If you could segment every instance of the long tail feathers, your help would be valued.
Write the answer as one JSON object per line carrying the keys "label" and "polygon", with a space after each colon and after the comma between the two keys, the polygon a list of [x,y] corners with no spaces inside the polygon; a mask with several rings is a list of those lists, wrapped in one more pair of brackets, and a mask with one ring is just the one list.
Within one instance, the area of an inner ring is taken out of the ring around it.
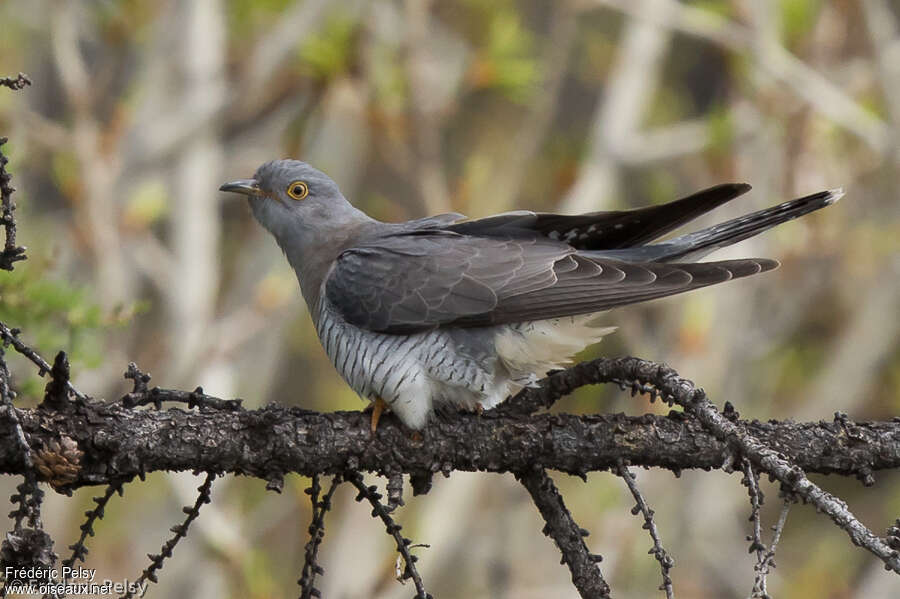
{"label": "long tail feathers", "polygon": [[697,259],[720,248],[728,246],[756,235],[775,226],[835,203],[844,195],[842,189],[827,190],[786,202],[770,208],[755,212],[691,233],[680,236],[664,242],[619,250],[603,252],[604,256],[630,261],[689,261]]}

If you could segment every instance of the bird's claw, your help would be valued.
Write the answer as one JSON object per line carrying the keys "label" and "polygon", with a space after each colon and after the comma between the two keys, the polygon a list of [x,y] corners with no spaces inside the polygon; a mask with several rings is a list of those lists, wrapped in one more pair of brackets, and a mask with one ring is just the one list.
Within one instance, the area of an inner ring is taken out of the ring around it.
{"label": "bird's claw", "polygon": [[381,416],[387,405],[385,401],[379,397],[371,404],[372,410],[370,426],[371,433],[375,434]]}

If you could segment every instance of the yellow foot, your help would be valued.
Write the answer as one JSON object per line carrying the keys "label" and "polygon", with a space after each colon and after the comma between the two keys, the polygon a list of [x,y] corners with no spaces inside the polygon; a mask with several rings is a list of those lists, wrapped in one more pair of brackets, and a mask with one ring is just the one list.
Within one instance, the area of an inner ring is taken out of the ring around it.
{"label": "yellow foot", "polygon": [[480,402],[476,404],[475,411],[478,416],[481,416],[484,410],[484,407]]}
{"label": "yellow foot", "polygon": [[372,411],[370,429],[373,434],[376,432],[378,423],[383,412],[387,406],[386,402],[379,397],[372,404]]}

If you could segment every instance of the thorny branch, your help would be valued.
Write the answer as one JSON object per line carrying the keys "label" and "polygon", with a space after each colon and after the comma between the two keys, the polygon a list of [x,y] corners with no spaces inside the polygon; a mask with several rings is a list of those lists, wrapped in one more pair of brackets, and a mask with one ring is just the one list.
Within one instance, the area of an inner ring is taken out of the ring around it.
{"label": "thorny branch", "polygon": [[[16,224],[13,212],[17,208],[11,196],[16,189],[10,185],[12,176],[7,172],[6,167],[8,160],[0,150],[0,204],[2,204],[2,211],[0,215],[5,231],[6,238],[3,250],[0,254],[0,268],[11,271],[15,262],[26,259],[25,248],[16,245]],[[0,147],[7,142],[7,137],[0,137]]]}
{"label": "thorny branch", "polygon": [[[17,208],[12,198],[15,189],[11,184],[11,176],[6,169],[8,158],[0,151],[0,207],[2,211],[0,215],[5,231],[6,237],[3,250],[0,254],[0,268],[11,271],[15,262],[27,259],[25,255],[26,248],[16,245],[16,224],[13,212]],[[15,90],[20,90],[32,83],[26,74],[20,73],[15,77],[0,77],[0,86]],[[8,141],[6,137],[0,137],[0,147]]]}
{"label": "thorny branch", "polygon": [[[754,568],[757,573],[751,593],[752,598],[759,597],[765,599],[769,597],[767,589],[767,576],[769,567],[774,565],[772,559],[774,555],[774,546],[778,541],[773,541],[773,547],[767,547],[762,539],[761,526],[761,508],[764,502],[764,495],[759,486],[759,474],[755,472],[749,459],[743,458],[741,459],[744,476],[741,482],[747,487],[751,505],[751,514],[749,519],[753,527],[753,533],[745,538],[750,542],[749,553],[757,553],[757,562]],[[781,512],[786,518],[786,509]],[[786,498],[785,508],[789,505]]]}
{"label": "thorny branch", "polygon": [[752,536],[746,536],[747,540],[752,542],[749,548],[750,553],[756,552],[760,562],[767,548],[762,540],[761,531],[761,522],[760,511],[764,501],[764,495],[758,485],[759,480],[758,473],[754,472],[751,463],[748,459],[743,458],[742,462],[744,473],[744,477],[742,482],[747,488],[751,503],[751,511],[750,520],[753,526],[753,532]]}
{"label": "thorny branch", "polygon": [[[677,472],[686,468],[717,469],[733,458],[734,449],[708,432],[697,421],[674,411],[666,416],[540,414],[529,417],[500,417],[485,411],[483,416],[461,414],[436,422],[424,431],[424,440],[411,439],[408,431],[393,417],[384,418],[374,438],[366,427],[366,415],[359,412],[319,413],[273,405],[257,410],[131,410],[119,404],[91,401],[64,414],[42,410],[16,410],[24,432],[36,447],[64,435],[85,451],[75,478],[64,486],[67,490],[161,470],[183,471],[214,470],[246,474],[270,481],[272,473],[337,474],[349,469],[385,473],[399,472],[420,478],[446,470],[516,472],[532,464],[576,475],[615,468],[621,458],[634,466],[663,467]],[[797,466],[811,472],[849,475],[900,467],[900,422],[860,423],[840,421],[809,423],[739,421],[735,423],[767,446],[792,458]],[[12,426],[0,428],[0,473],[24,474],[20,449]]]}
{"label": "thorny branch", "polygon": [[645,522],[642,528],[647,529],[654,545],[648,553],[653,555],[660,565],[663,581],[659,589],[665,591],[667,599],[674,599],[674,591],[670,572],[674,565],[674,561],[668,554],[662,546],[654,516],[654,511],[650,509],[639,490],[635,480],[635,476],[624,463],[620,462],[617,469],[620,477],[624,480],[636,502],[635,506],[631,510],[633,515],[642,514]]}
{"label": "thorny branch", "polygon": [[[365,416],[358,412],[319,413],[271,406],[253,411],[238,409],[233,402],[203,395],[194,397],[202,408],[201,413],[169,410],[159,412],[127,409],[120,404],[85,402],[70,414],[28,410],[13,412],[37,445],[61,434],[71,438],[88,450],[77,477],[66,488],[98,484],[161,469],[177,470],[214,469],[257,475],[269,480],[271,472],[340,473],[347,469],[406,473],[418,477],[442,470],[520,471],[526,464],[542,463],[545,467],[579,475],[592,471],[615,468],[620,459],[638,466],[661,466],[677,472],[683,468],[716,468],[734,457],[730,446],[706,433],[701,424],[677,411],[665,416],[586,415],[546,414],[529,417],[505,414],[530,401],[549,406],[560,396],[585,384],[622,380],[623,375],[662,376],[657,386],[634,382],[637,389],[661,390],[671,369],[633,358],[586,362],[549,376],[540,388],[530,389],[480,417],[462,414],[436,423],[425,431],[427,444],[410,438],[406,430],[393,419],[387,417],[373,440],[363,423]],[[873,470],[900,467],[900,422],[852,423],[840,414],[833,423],[734,422],[759,442],[793,458],[797,466],[813,472],[856,475],[868,481]],[[20,442],[14,432],[0,430],[0,472],[23,473]],[[140,404],[146,399],[189,401],[191,393],[147,388],[148,376],[141,373],[135,390],[126,397]],[[165,443],[147,443],[146,439],[165,439]],[[636,374],[637,365],[649,371]]]}
{"label": "thorny branch", "polygon": [[826,514],[849,535],[854,544],[864,547],[884,562],[886,568],[900,574],[900,552],[890,547],[856,518],[841,499],[823,490],[809,480],[802,468],[792,463],[780,453],[753,435],[747,428],[725,417],[692,382],[682,378],[670,367],[634,358],[621,358],[614,360],[597,360],[587,364],[593,368],[598,383],[618,379],[651,386],[659,391],[667,400],[681,405],[686,412],[696,417],[716,438],[725,443],[737,454],[745,456],[759,469],[766,472],[781,482],[787,489]]}
{"label": "thorny branch", "polygon": [[[78,540],[68,547],[72,550],[72,555],[61,563],[64,568],[72,568],[77,561],[85,562],[86,557],[89,552],[85,543],[88,536],[94,536],[93,527],[96,521],[103,518],[106,506],[113,495],[117,493],[121,496],[123,492],[123,487],[127,480],[120,480],[108,485],[103,495],[92,498],[96,504],[95,508],[85,512],[86,520],[80,527],[81,534]],[[66,596],[55,593],[46,593],[42,599],[60,599]],[[72,580],[70,569],[62,580],[65,584]]]}
{"label": "thorny branch", "polygon": [[776,525],[772,526],[773,532],[772,542],[766,550],[760,557],[758,562],[755,566],[756,575],[753,588],[751,591],[751,599],[768,599],[767,578],[770,569],[775,567],[774,556],[783,531],[792,503],[791,498],[785,498]]}
{"label": "thorny branch", "polygon": [[[49,410],[16,411],[24,433],[35,442],[50,443],[57,434],[98,452],[82,460],[79,469],[63,488],[103,482],[156,469],[226,471],[255,474],[270,481],[273,472],[330,473],[365,470],[387,473],[406,472],[427,482],[428,473],[456,469],[523,472],[526,463],[576,474],[615,467],[623,459],[633,464],[671,468],[728,466],[738,454],[782,482],[786,489],[828,514],[853,540],[881,558],[890,569],[899,570],[897,552],[861,524],[838,498],[826,493],[809,481],[803,470],[851,473],[868,482],[874,469],[897,466],[900,461],[900,423],[856,424],[839,415],[833,423],[808,424],[740,422],[734,414],[721,415],[700,390],[667,367],[634,358],[594,360],[551,375],[539,389],[529,389],[483,417],[460,415],[429,427],[425,447],[388,418],[374,439],[369,436],[360,413],[321,414],[270,407],[257,411],[244,411],[232,403],[196,393],[147,389],[148,377],[133,367],[127,374],[135,380],[135,390],[126,397],[130,405],[173,399],[202,407],[200,413],[178,411],[135,411],[121,405],[85,402],[63,415]],[[611,381],[683,406],[697,420],[673,413],[666,417],[647,415],[633,419],[620,415],[522,415],[548,405],[581,385]],[[5,440],[0,432],[0,471],[23,473],[18,437]],[[165,446],[150,446],[145,439],[165,439]],[[135,427],[154,432],[136,435]],[[793,465],[781,455],[792,455]],[[34,353],[36,363],[47,364]]]}
{"label": "thorny branch", "polygon": [[[634,465],[659,466],[678,471],[683,468],[716,468],[736,462],[735,455],[746,456],[757,468],[787,481],[785,488],[824,510],[878,556],[883,555],[882,541],[866,530],[847,511],[834,513],[838,500],[812,487],[803,474],[785,475],[779,454],[793,456],[789,472],[815,471],[855,475],[867,482],[873,470],[900,467],[900,422],[852,423],[840,414],[833,423],[745,422],[732,413],[719,414],[698,390],[667,367],[632,358],[587,362],[549,376],[541,388],[528,390],[501,409],[478,415],[460,414],[436,422],[424,431],[425,439],[414,439],[394,418],[384,418],[374,438],[369,431],[366,416],[359,412],[318,413],[272,406],[251,412],[222,399],[193,395],[198,410],[135,410],[120,403],[74,402],[61,412],[48,406],[33,410],[13,410],[25,437],[32,446],[48,446],[64,437],[85,451],[72,478],[60,487],[64,491],[88,484],[106,483],[156,470],[198,470],[250,474],[270,481],[290,471],[308,475],[371,471],[393,476],[409,473],[415,489],[426,490],[431,472],[458,470],[528,473],[534,465],[579,475],[592,471],[615,468],[625,460]],[[599,382],[617,382],[637,392],[654,392],[667,401],[681,404],[698,418],[677,411],[665,416],[522,414],[523,406],[549,406],[560,396],[580,386]],[[189,401],[192,393],[149,389],[149,377],[134,367],[127,373],[136,383],[128,399],[135,405],[173,400]],[[14,425],[0,430],[0,472],[23,474],[22,448]],[[532,474],[522,479],[544,499],[551,495]],[[552,516],[575,526],[561,505]],[[389,507],[378,502],[378,517],[389,517]],[[892,547],[900,543],[889,539],[888,560],[894,559]]]}
{"label": "thorny branch", "polygon": [[312,510],[312,519],[308,530],[311,540],[306,544],[303,569],[298,583],[301,587],[300,599],[307,599],[321,596],[320,592],[315,586],[315,578],[324,572],[317,562],[318,549],[325,535],[324,520],[326,512],[331,509],[331,501],[335,491],[342,481],[341,477],[337,475],[333,477],[329,488],[320,501],[319,496],[321,489],[318,475],[313,475],[310,487],[305,492],[310,495]]}
{"label": "thorny branch", "polygon": [[0,77],[0,86],[6,87],[12,90],[20,90],[32,83],[27,74],[20,73],[15,77]]}
{"label": "thorny branch", "polygon": [[[51,372],[52,368],[50,364],[43,358],[32,348],[19,339],[21,331],[16,328],[10,328],[0,321],[0,340],[4,346],[12,346],[16,351],[24,356],[38,367],[38,375],[42,377],[46,374]],[[85,401],[88,397],[75,388],[71,381],[66,381],[66,385],[71,393],[80,400]]]}
{"label": "thorny branch", "polygon": [[124,491],[124,485],[128,480],[119,480],[108,485],[103,495],[92,498],[96,505],[94,508],[85,512],[86,519],[84,523],[80,526],[81,534],[78,540],[68,547],[72,550],[71,556],[62,562],[63,566],[70,567],[74,566],[77,561],[85,562],[86,557],[89,552],[85,544],[87,537],[95,534],[93,528],[96,521],[103,518],[105,513],[105,509],[112,496],[117,493],[121,496]]}
{"label": "thorny branch", "polygon": [[[380,518],[384,524],[387,532],[395,540],[397,549],[404,561],[405,565],[400,576],[400,580],[412,579],[416,589],[416,599],[431,599],[431,595],[426,592],[423,582],[415,566],[418,558],[410,553],[412,541],[400,534],[402,527],[394,521],[387,506],[381,503],[381,495],[375,486],[366,486],[360,473],[354,472],[345,475],[344,479],[358,489],[358,494],[356,498],[358,502],[366,499],[372,506],[372,516]],[[416,547],[429,547],[426,545],[416,545]]]}
{"label": "thorny branch", "polygon": [[162,402],[173,402],[186,404],[188,409],[196,407],[210,408],[216,410],[240,410],[242,400],[238,399],[223,400],[204,394],[202,387],[197,387],[191,392],[167,389],[161,389],[157,387],[149,388],[150,375],[139,370],[136,364],[131,362],[125,374],[125,378],[133,380],[134,384],[133,391],[122,398],[122,404],[126,407],[132,408],[149,404],[153,404],[157,410],[162,410]]}
{"label": "thorny branch", "polygon": [[174,548],[182,538],[186,536],[191,523],[199,516],[199,511],[202,506],[210,501],[211,486],[217,475],[213,472],[208,472],[205,481],[198,489],[198,496],[193,506],[184,507],[183,511],[187,516],[181,524],[172,527],[171,531],[175,533],[163,546],[159,554],[148,554],[151,563],[130,587],[128,592],[122,596],[122,599],[129,599],[133,596],[134,590],[140,587],[144,582],[148,580],[154,583],[158,582],[157,573],[162,567],[165,559],[171,557]]}
{"label": "thorny branch", "polygon": [[[0,563],[13,566],[24,564],[48,567],[53,565],[58,557],[52,550],[53,541],[43,529],[41,510],[44,492],[38,488],[33,453],[13,403],[16,395],[10,382],[10,375],[5,359],[5,348],[8,342],[4,335],[0,349],[0,410],[12,426],[17,457],[23,468],[24,479],[10,499],[17,507],[8,516],[14,520],[13,530],[8,533],[0,546]],[[11,271],[15,262],[26,259],[25,248],[16,245],[16,222],[13,214],[16,207],[12,197],[15,189],[11,184],[11,175],[5,170],[9,159],[0,151],[0,215],[5,231],[5,242],[0,257],[0,268]],[[31,82],[27,75],[20,73],[15,77],[0,77],[0,86],[19,91]],[[0,597],[6,597],[8,585],[4,584],[0,591]],[[8,141],[6,137],[0,137],[0,147]],[[3,578],[7,584],[5,572],[4,567]]]}
{"label": "thorny branch", "polygon": [[13,402],[15,394],[10,385],[10,374],[4,358],[5,353],[2,347],[0,347],[0,401],[6,417],[13,426],[15,437],[15,441],[21,454],[21,459],[24,466],[24,472],[31,472],[33,468],[33,462],[32,453]]}

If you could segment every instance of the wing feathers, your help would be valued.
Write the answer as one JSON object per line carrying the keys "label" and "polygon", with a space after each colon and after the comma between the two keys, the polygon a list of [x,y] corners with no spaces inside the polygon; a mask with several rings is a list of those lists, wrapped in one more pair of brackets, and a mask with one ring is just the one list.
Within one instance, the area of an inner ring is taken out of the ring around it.
{"label": "wing feathers", "polygon": [[391,333],[407,333],[445,325],[478,326],[578,315],[679,293],[774,268],[775,261],[743,260],[704,263],[631,263],[613,260],[591,253],[580,253],[566,244],[544,239],[495,239],[443,233],[432,236],[418,232],[414,235],[396,235],[377,239],[366,245],[343,252],[326,282],[326,297],[348,322],[372,330]]}
{"label": "wing feathers", "polygon": [[690,261],[705,253],[759,233],[765,229],[833,203],[842,194],[837,190],[815,194],[660,243],[646,244],[690,220],[750,190],[748,184],[720,185],[668,204],[621,212],[600,212],[570,216],[519,211],[472,221],[456,222],[459,215],[447,215],[396,225],[384,225],[379,234],[341,253],[324,282],[328,306],[352,324],[375,331],[400,334],[449,325],[478,326],[536,320],[584,314],[675,294],[773,269],[777,261],[753,259],[700,263]]}

